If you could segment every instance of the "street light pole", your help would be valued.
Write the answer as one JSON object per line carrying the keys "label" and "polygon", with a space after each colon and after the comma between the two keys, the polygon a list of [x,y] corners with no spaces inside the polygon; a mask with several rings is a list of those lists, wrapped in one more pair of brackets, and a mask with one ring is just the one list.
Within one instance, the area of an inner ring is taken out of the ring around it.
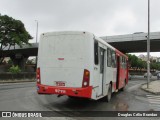
{"label": "street light pole", "polygon": [[38,34],[38,20],[34,20],[36,21],[36,42],[37,44]]}
{"label": "street light pole", "polygon": [[150,76],[150,0],[148,0],[148,31],[147,44],[147,88],[149,88]]}
{"label": "street light pole", "polygon": [[[38,41],[38,20],[34,20],[36,21],[36,44]],[[35,68],[37,68],[37,55],[36,57],[36,61],[35,59],[36,64]]]}

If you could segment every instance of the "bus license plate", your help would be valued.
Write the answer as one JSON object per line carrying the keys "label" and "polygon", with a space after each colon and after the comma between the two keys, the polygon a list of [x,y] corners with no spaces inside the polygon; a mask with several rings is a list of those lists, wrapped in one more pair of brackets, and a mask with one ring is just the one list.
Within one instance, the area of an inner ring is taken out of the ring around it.
{"label": "bus license plate", "polygon": [[56,86],[65,86],[65,82],[60,81],[56,81],[58,82],[55,82]]}

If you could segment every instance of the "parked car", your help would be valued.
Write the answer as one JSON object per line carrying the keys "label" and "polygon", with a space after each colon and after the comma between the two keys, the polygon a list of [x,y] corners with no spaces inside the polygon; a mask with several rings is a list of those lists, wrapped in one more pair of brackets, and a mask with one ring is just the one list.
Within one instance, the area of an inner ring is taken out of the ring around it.
{"label": "parked car", "polygon": [[128,79],[131,80],[131,76],[132,77],[128,72]]}
{"label": "parked car", "polygon": [[155,71],[155,75],[156,77],[159,72],[160,74],[160,71]]}
{"label": "parked car", "polygon": [[[144,78],[147,78],[147,71],[144,75]],[[149,75],[150,79],[152,76],[152,74],[150,72]]]}
{"label": "parked car", "polygon": [[158,73],[157,74],[157,78],[159,81],[160,77],[160,72]]}

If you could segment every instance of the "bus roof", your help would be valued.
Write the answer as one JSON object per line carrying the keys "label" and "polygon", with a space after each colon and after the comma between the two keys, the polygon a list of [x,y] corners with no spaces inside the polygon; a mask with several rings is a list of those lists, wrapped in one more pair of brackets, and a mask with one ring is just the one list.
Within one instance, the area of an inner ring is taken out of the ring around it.
{"label": "bus roof", "polygon": [[83,31],[57,31],[55,32],[49,32],[43,33],[40,35],[46,36],[59,35],[75,35],[86,34],[94,36],[93,35],[93,34],[89,32]]}

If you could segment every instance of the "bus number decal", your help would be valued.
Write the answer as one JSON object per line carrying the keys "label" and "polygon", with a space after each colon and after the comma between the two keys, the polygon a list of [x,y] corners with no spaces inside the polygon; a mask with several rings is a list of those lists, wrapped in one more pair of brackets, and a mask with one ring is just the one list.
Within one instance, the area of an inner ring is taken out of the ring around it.
{"label": "bus number decal", "polygon": [[55,88],[55,92],[58,93],[65,94],[66,92],[66,90],[56,89]]}

